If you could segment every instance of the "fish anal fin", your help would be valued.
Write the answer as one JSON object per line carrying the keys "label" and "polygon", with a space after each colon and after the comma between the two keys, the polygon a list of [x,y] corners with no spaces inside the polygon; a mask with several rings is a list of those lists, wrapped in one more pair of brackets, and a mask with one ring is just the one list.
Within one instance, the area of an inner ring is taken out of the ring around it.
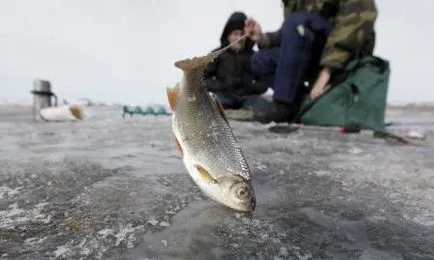
{"label": "fish anal fin", "polygon": [[170,107],[172,111],[174,111],[176,106],[177,101],[180,93],[180,86],[178,82],[174,87],[171,88],[169,87],[166,88],[167,96]]}
{"label": "fish anal fin", "polygon": [[214,184],[217,183],[217,179],[216,181],[209,173],[206,169],[201,166],[196,164],[195,166],[199,173],[202,179],[204,179],[206,182]]}
{"label": "fish anal fin", "polygon": [[228,122],[228,120],[224,111],[223,105],[221,103],[219,99],[216,95],[212,95],[210,94],[212,99],[216,106],[219,112],[226,122]]}
{"label": "fish anal fin", "polygon": [[184,156],[182,147],[181,146],[176,136],[173,134],[173,138],[174,138],[177,149],[181,156],[182,157]]}

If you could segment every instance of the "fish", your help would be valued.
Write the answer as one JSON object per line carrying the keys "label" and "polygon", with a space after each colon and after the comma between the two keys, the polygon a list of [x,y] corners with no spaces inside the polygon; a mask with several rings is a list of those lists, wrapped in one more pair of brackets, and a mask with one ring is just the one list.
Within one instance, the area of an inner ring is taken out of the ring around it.
{"label": "fish", "polygon": [[189,59],[185,59],[175,62],[175,66],[183,72],[182,79],[173,87],[166,87],[167,96],[172,113],[172,132],[176,147],[189,174],[203,193],[213,200],[237,211],[246,212],[253,212],[256,206],[256,197],[249,165],[226,117],[218,97],[209,92],[202,76],[203,67],[214,60],[223,50],[222,49],[204,56],[196,57]]}

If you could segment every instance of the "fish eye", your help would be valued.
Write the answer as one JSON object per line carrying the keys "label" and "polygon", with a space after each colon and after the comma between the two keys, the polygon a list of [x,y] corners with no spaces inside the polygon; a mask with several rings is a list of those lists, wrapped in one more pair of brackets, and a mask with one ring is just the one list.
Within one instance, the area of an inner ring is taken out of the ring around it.
{"label": "fish eye", "polygon": [[238,189],[236,193],[239,198],[245,198],[249,196],[249,192],[248,189],[244,188],[243,186],[242,188]]}

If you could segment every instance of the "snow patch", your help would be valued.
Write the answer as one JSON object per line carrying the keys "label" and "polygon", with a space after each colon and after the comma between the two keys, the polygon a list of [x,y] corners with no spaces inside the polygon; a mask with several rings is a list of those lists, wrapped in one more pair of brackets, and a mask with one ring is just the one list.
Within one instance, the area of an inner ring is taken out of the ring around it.
{"label": "snow patch", "polygon": [[21,188],[23,187],[19,187],[11,188],[5,185],[1,186],[0,187],[0,199],[2,199],[8,197],[13,197],[19,194],[19,190],[23,189]]}
{"label": "snow patch", "polygon": [[9,210],[4,210],[0,211],[0,218],[3,220],[0,224],[0,228],[9,228],[15,225],[33,220],[33,221],[37,220],[45,224],[49,223],[51,220],[51,216],[40,213],[48,203],[44,202],[36,204],[34,208],[29,210],[26,210],[19,208],[18,203],[14,203],[8,206]]}

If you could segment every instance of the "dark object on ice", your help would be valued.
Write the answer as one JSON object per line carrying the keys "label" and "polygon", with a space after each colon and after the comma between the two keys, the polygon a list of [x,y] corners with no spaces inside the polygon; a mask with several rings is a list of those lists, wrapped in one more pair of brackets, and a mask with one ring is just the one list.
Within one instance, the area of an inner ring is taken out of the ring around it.
{"label": "dark object on ice", "polygon": [[342,126],[358,125],[361,130],[365,129],[376,131],[384,131],[386,126],[385,122],[385,114],[390,72],[389,61],[375,56],[368,56],[361,59],[355,59],[350,62],[345,70],[345,77],[335,82],[330,89],[316,100],[311,100],[307,95],[302,106],[294,122],[308,125],[331,126],[337,127]]}
{"label": "dark object on ice", "polygon": [[276,125],[269,128],[269,130],[270,132],[282,134],[288,134],[296,131],[300,128],[293,125]]}
{"label": "dark object on ice", "polygon": [[39,113],[40,110],[47,107],[51,107],[52,105],[51,98],[54,97],[54,106],[58,106],[58,101],[57,97],[51,90],[51,84],[49,81],[45,80],[35,79],[33,85],[33,89],[31,92],[33,95],[33,111],[34,119],[36,122],[36,118]]}
{"label": "dark object on ice", "polygon": [[125,118],[125,114],[129,114],[132,118],[133,114],[148,115],[155,115],[153,116],[162,115],[170,115],[170,114],[163,106],[159,106],[155,108],[148,106],[144,108],[143,108],[139,106],[131,107],[124,105],[123,108],[123,112],[122,117]]}
{"label": "dark object on ice", "polygon": [[[354,126],[350,128],[346,127],[331,127],[317,126],[298,124],[281,124],[279,125],[272,126],[267,129],[271,132],[281,134],[289,134],[299,129],[308,129],[324,131],[337,131],[343,133],[360,133],[360,129]],[[401,143],[411,145],[419,146],[423,146],[425,144],[418,142],[414,141],[407,137],[399,134],[390,132],[385,130],[381,131],[373,131],[373,138],[382,138],[386,140],[390,140],[390,139],[398,141]]]}

